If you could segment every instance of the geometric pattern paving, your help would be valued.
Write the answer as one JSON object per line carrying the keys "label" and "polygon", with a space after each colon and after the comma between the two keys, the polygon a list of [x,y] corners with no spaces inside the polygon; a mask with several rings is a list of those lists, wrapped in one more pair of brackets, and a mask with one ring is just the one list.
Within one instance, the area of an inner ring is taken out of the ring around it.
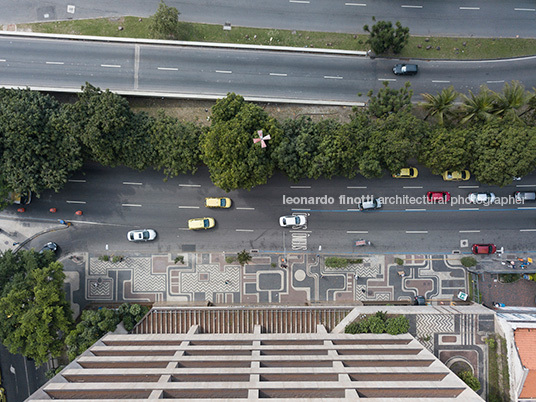
{"label": "geometric pattern paving", "polygon": [[433,334],[440,333],[455,333],[455,314],[418,314],[416,317],[416,335],[427,348],[433,352],[434,346],[434,338]]}
{"label": "geometric pattern paving", "polygon": [[214,302],[214,293],[229,293],[240,292],[241,274],[241,266],[226,266],[221,270],[219,264],[197,264],[194,272],[182,272],[180,275],[180,284],[181,294],[187,293],[191,294],[200,293],[204,293],[206,301]]}

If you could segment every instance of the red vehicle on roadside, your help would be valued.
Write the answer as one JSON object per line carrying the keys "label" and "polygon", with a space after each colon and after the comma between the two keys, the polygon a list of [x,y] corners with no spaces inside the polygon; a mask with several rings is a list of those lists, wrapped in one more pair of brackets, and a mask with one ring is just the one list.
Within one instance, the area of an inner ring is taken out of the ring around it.
{"label": "red vehicle on roadside", "polygon": [[472,246],[472,250],[473,254],[494,254],[497,250],[495,245],[493,244],[473,244]]}
{"label": "red vehicle on roadside", "polygon": [[427,193],[427,200],[430,202],[434,203],[436,202],[441,203],[445,203],[449,202],[451,198],[450,193],[446,192],[439,192],[431,191]]}

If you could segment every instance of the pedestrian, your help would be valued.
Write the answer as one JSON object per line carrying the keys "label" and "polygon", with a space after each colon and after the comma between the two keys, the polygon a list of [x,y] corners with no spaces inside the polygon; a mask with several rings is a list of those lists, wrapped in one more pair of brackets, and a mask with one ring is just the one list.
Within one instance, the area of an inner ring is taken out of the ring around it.
{"label": "pedestrian", "polygon": [[13,246],[17,246],[19,243],[20,242],[13,242]]}
{"label": "pedestrian", "polygon": [[359,278],[358,274],[355,274],[355,281],[358,281],[359,279]]}
{"label": "pedestrian", "polygon": [[229,280],[225,280],[225,284],[227,285],[231,283],[230,282]]}
{"label": "pedestrian", "polygon": [[363,288],[361,289],[362,293],[366,293],[366,290]]}

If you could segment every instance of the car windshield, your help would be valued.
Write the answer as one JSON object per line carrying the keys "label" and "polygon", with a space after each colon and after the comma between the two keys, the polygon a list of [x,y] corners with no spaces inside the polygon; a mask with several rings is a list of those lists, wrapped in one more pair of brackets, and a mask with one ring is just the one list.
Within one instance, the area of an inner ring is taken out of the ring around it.
{"label": "car windshield", "polygon": [[204,227],[208,227],[209,225],[209,221],[208,219],[204,219],[203,222]]}
{"label": "car windshield", "polygon": [[142,233],[142,237],[144,240],[148,240],[150,236],[149,237],[149,232],[147,231],[143,231]]}
{"label": "car windshield", "polygon": [[225,199],[221,199],[220,202],[220,206],[223,207],[226,205]]}

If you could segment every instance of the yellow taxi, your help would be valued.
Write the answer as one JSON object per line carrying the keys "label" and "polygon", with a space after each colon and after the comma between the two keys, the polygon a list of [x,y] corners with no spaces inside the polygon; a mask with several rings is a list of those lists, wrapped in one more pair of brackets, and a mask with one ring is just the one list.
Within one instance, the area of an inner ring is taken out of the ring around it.
{"label": "yellow taxi", "polygon": [[465,181],[470,179],[470,173],[467,169],[462,171],[445,171],[442,176],[444,181]]}
{"label": "yellow taxi", "polygon": [[417,168],[413,167],[409,167],[407,168],[403,168],[397,173],[392,174],[392,177],[397,178],[415,178],[418,176],[418,172]]}
{"label": "yellow taxi", "polygon": [[227,197],[208,197],[206,198],[205,199],[205,207],[212,208],[229,208],[231,207],[232,203],[231,199]]}
{"label": "yellow taxi", "polygon": [[202,218],[194,218],[189,220],[188,223],[188,229],[192,230],[209,229],[214,227],[215,226],[215,222],[214,218],[209,217],[206,217]]}

